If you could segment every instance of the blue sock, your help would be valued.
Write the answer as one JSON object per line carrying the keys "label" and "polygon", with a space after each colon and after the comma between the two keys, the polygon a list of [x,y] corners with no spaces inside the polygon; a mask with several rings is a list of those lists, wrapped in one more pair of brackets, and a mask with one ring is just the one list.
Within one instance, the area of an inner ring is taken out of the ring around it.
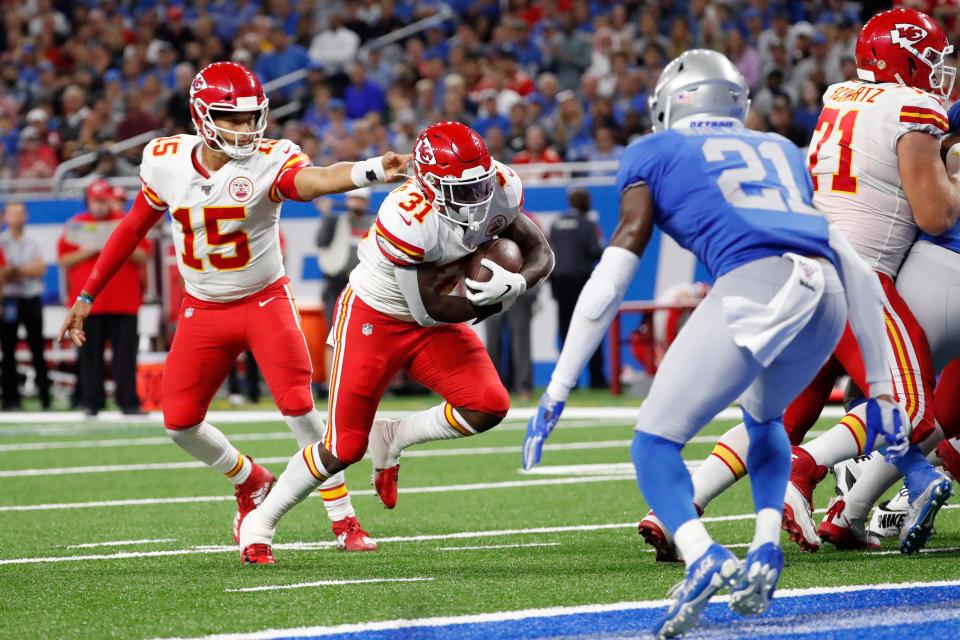
{"label": "blue sock", "polygon": [[644,497],[656,515],[664,524],[670,532],[674,532],[684,523],[698,517],[693,501],[693,484],[681,455],[682,445],[664,438],[638,431],[635,436],[632,447],[632,458],[636,468],[638,485]]}
{"label": "blue sock", "polygon": [[789,479],[791,466],[791,445],[780,417],[764,422],[758,422],[743,410],[744,421],[749,438],[749,444],[746,462],[756,512],[769,508],[782,512],[787,483]]}
{"label": "blue sock", "polygon": [[917,445],[911,445],[905,454],[894,463],[896,467],[904,477],[909,493],[909,499],[911,503],[919,496],[929,483],[932,477],[929,475],[934,471],[932,466]]}

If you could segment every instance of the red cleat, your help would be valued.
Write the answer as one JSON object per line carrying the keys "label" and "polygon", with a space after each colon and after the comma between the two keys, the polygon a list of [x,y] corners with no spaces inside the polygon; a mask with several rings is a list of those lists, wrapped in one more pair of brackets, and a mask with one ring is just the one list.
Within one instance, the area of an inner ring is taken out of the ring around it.
{"label": "red cleat", "polygon": [[373,485],[380,500],[387,509],[392,509],[396,506],[398,491],[398,483],[399,463],[391,467],[383,469],[375,469],[373,473]]}
{"label": "red cleat", "polygon": [[649,545],[653,547],[656,553],[656,561],[661,562],[680,562],[680,559],[671,537],[663,527],[651,510],[638,525],[638,533],[644,540]]}
{"label": "red cleat", "polygon": [[944,440],[937,445],[936,452],[941,459],[944,470],[956,481],[960,482],[960,452],[952,445],[950,440]]}
{"label": "red cleat", "polygon": [[376,543],[362,527],[355,515],[332,523],[332,529],[336,537],[337,548],[341,550],[350,552],[371,551],[376,551],[378,547]]}
{"label": "red cleat", "polygon": [[255,543],[249,545],[242,550],[241,555],[241,562],[244,564],[275,564],[275,559],[273,555],[271,545],[260,543]]}
{"label": "red cleat", "polygon": [[818,534],[822,541],[828,542],[841,550],[875,550],[881,547],[879,540],[867,532],[863,520],[850,519],[844,514],[845,502],[841,499],[835,498],[831,503],[824,518],[819,525]]}
{"label": "red cleat", "polygon": [[812,515],[812,499],[814,487],[825,477],[828,469],[824,466],[818,466],[810,454],[798,447],[794,446],[791,473],[785,496],[782,529],[788,533],[790,539],[800,546],[801,550],[811,552],[819,550],[821,543]]}
{"label": "red cleat", "polygon": [[236,486],[235,493],[238,508],[233,521],[232,534],[235,543],[239,544],[240,539],[239,532],[240,526],[246,515],[260,504],[269,492],[276,480],[273,474],[265,468],[253,462],[253,458],[248,458],[253,467],[249,476],[242,484]]}

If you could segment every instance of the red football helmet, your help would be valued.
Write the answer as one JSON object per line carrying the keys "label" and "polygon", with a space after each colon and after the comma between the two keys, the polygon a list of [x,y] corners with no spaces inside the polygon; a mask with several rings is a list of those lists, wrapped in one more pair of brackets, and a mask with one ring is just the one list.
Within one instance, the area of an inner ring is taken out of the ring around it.
{"label": "red football helmet", "polygon": [[859,35],[856,47],[856,61],[859,79],[873,82],[895,82],[921,90],[944,100],[951,94],[956,74],[956,67],[945,66],[945,59],[953,50],[945,34],[937,22],[922,12],[912,9],[892,9],[877,14],[864,25]]}
{"label": "red football helmet", "polygon": [[484,142],[477,132],[459,122],[442,122],[430,125],[421,133],[414,147],[414,174],[419,186],[438,214],[460,225],[475,229],[485,217],[494,194],[495,182],[494,162]]}
{"label": "red football helmet", "polygon": [[[267,125],[268,101],[256,76],[241,64],[230,62],[217,62],[207,66],[197,74],[191,86],[189,104],[192,119],[199,135],[211,149],[222,151],[232,158],[237,159],[250,156],[258,149]],[[214,125],[214,113],[219,111],[246,112],[259,113],[253,130],[239,134],[234,130]],[[234,140],[233,145],[227,140]]]}

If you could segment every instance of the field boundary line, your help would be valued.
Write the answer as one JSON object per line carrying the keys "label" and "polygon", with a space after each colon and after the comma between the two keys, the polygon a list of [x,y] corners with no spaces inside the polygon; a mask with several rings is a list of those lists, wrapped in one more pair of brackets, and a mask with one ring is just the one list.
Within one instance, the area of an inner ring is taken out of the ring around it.
{"label": "field boundary line", "polygon": [[382,578],[360,579],[334,580],[324,580],[312,582],[297,583],[278,585],[266,585],[251,587],[225,589],[225,593],[244,593],[295,589],[328,586],[336,586],[370,584],[379,583],[399,583],[422,582],[432,581],[436,579],[432,577],[411,577],[409,578]]}

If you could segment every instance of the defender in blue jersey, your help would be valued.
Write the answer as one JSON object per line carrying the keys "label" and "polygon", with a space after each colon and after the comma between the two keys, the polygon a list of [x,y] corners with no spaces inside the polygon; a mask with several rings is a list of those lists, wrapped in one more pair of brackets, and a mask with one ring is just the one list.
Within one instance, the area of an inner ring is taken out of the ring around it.
{"label": "defender in blue jersey", "polygon": [[[620,223],[592,276],[580,296],[564,348],[524,443],[524,466],[537,464],[543,440],[556,424],[568,394],[590,354],[600,342],[633,277],[654,225],[696,254],[717,281],[690,318],[664,358],[637,419],[632,451],[640,490],[672,535],[687,565],[687,577],[672,593],[672,603],[655,631],[661,637],[674,637],[695,624],[711,595],[732,586],[731,608],[746,615],[765,612],[783,566],[779,537],[784,495],[790,468],[790,445],[781,422],[784,408],[807,385],[833,350],[848,318],[861,347],[872,394],[869,430],[872,437],[882,432],[892,457],[907,449],[903,411],[893,400],[882,315],[882,294],[876,278],[848,244],[812,206],[812,188],[799,150],[779,135],[750,132],[742,126],[749,105],[747,85],[733,64],[718,52],[693,49],[667,65],[650,101],[655,133],[629,146],[622,159],[617,181],[621,194]],[[757,516],[755,537],[744,563],[712,540],[695,512],[691,480],[680,453],[685,443],[722,410],[738,399],[751,441],[747,459]]]}

